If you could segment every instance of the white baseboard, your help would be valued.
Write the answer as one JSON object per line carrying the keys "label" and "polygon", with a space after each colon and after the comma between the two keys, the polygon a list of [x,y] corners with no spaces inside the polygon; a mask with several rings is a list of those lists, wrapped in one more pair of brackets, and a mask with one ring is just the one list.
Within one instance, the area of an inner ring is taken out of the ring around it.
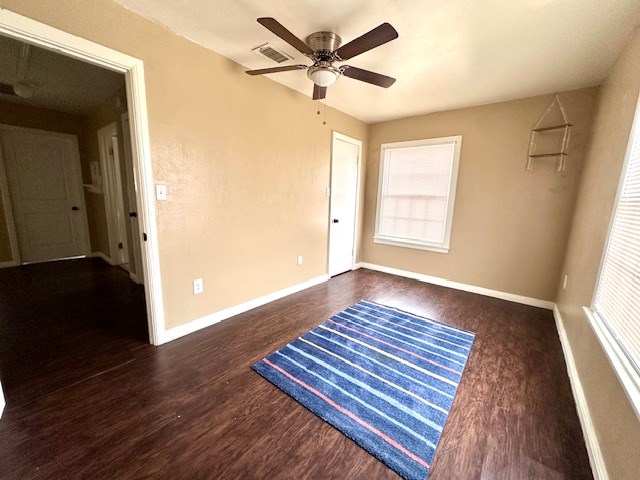
{"label": "white baseboard", "polygon": [[0,385],[0,417],[1,419],[6,403],[3,392],[1,384]]}
{"label": "white baseboard", "polygon": [[166,343],[212,325],[229,318],[252,309],[306,289],[327,281],[330,277],[325,274],[292,286],[222,310],[197,319],[182,325],[165,330],[161,335],[161,343]]}
{"label": "white baseboard", "polygon": [[514,302],[531,306],[553,310],[554,306],[554,302],[514,294],[461,283],[442,278],[414,272],[364,262],[360,262],[355,265],[355,268],[364,268],[414,279],[427,283],[469,292]]}
{"label": "white baseboard", "polygon": [[595,480],[608,480],[608,475],[594,425],[587,404],[586,399],[576,367],[575,362],[560,312],[557,306],[554,306],[553,311],[557,328],[563,351],[572,390],[578,414],[582,428],[584,438],[593,474]]}
{"label": "white baseboard", "polygon": [[98,251],[94,252],[92,252],[90,256],[92,257],[96,257],[100,258],[106,262],[111,265],[114,265],[110,257],[109,257],[103,253]]}
{"label": "white baseboard", "polygon": [[19,263],[15,261],[11,260],[12,261],[0,262],[0,268],[5,268],[17,266],[19,265]]}

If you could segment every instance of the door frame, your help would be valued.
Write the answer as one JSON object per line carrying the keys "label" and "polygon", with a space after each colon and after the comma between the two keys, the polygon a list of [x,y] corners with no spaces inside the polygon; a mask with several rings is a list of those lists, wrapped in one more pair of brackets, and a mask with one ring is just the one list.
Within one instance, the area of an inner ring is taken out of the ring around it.
{"label": "door frame", "polygon": [[101,67],[124,74],[130,119],[130,133],[134,171],[139,189],[136,193],[140,230],[146,233],[147,241],[141,241],[145,295],[147,310],[150,343],[157,345],[164,343],[165,323],[161,279],[155,204],[153,194],[153,182],[145,83],[143,61],[112,49],[4,9],[0,9],[0,33],[13,38]]}
{"label": "door frame", "polygon": [[[85,200],[78,139],[77,135],[32,128],[16,126],[12,125],[0,124],[0,130],[6,130],[45,135],[49,137],[57,137],[71,140],[73,143],[73,174],[75,181],[74,189],[75,187],[82,216],[82,251],[84,256],[90,256],[91,252],[89,228]],[[9,235],[13,261],[13,265],[5,265],[8,266],[18,266],[22,264],[21,259],[15,224],[15,215],[8,188],[8,177],[6,171],[6,162],[1,152],[0,155],[0,188],[3,198],[3,202],[5,209],[6,224]],[[9,217],[7,217],[7,204],[9,207]],[[3,189],[7,187],[6,191]]]}
{"label": "door frame", "polygon": [[331,190],[331,184],[333,168],[334,145],[337,140],[352,144],[358,147],[357,172],[355,189],[356,187],[355,197],[356,195],[354,222],[354,233],[352,245],[353,255],[351,269],[355,268],[357,256],[359,252],[358,246],[359,232],[359,227],[361,223],[360,207],[361,203],[361,184],[363,163],[362,158],[362,140],[351,137],[334,130],[332,130],[330,171],[329,180],[329,207],[327,241],[327,256],[326,267],[327,275],[329,275],[331,248],[331,233],[332,223],[331,200],[333,192]]}
{"label": "door frame", "polygon": [[[124,204],[124,192],[122,186],[122,175],[119,156],[111,140],[115,136],[118,140],[118,131],[116,122],[112,122],[97,131],[101,167],[102,182],[109,243],[109,257],[113,265],[119,265],[123,263],[122,254],[116,246],[117,240],[127,243],[127,250],[129,249],[127,235]],[[109,160],[109,149],[111,148],[113,163]]]}

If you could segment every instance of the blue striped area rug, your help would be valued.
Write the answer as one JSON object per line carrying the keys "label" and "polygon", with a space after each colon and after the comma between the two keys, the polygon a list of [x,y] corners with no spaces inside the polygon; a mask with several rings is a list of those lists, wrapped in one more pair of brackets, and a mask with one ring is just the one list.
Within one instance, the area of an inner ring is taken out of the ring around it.
{"label": "blue striped area rug", "polygon": [[253,369],[321,418],[336,428],[407,480],[426,478],[474,339],[475,334],[393,308],[362,300],[282,348],[256,363]]}

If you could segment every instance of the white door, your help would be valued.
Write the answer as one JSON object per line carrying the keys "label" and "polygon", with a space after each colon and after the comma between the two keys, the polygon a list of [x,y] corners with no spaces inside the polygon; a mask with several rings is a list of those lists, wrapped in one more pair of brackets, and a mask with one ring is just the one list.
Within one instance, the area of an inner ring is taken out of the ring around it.
{"label": "white door", "polygon": [[334,132],[332,146],[331,179],[330,196],[329,255],[328,269],[330,277],[353,269],[355,249],[356,217],[358,184],[358,170],[361,142],[355,139]]}
{"label": "white door", "polygon": [[136,196],[137,187],[134,172],[132,157],[130,133],[129,115],[125,112],[121,118],[122,122],[124,157],[126,169],[125,174],[127,187],[126,189],[129,201],[130,210],[129,215],[130,225],[132,233],[132,243],[130,251],[132,257],[130,272],[132,279],[137,283],[143,283],[142,255],[140,242],[141,238],[138,217],[138,212]]}
{"label": "white door", "polygon": [[77,140],[75,136],[37,130],[12,127],[0,128],[1,143],[18,244],[19,255],[21,263],[38,262],[89,254],[88,235]]}
{"label": "white door", "polygon": [[127,223],[128,213],[125,209],[124,204],[123,177],[120,166],[120,159],[118,154],[119,150],[118,141],[118,136],[111,136],[111,143],[109,153],[109,161],[113,164],[115,199],[115,210],[117,226],[118,246],[117,244],[119,254],[117,264],[125,265],[128,270],[129,258],[129,252],[127,234]]}
{"label": "white door", "polygon": [[124,208],[122,174],[121,176],[120,160],[118,154],[118,146],[117,127],[115,121],[97,131],[102,168],[103,188],[109,243],[109,256],[113,264],[121,266],[128,270],[128,262],[129,264],[126,226],[128,214]]}

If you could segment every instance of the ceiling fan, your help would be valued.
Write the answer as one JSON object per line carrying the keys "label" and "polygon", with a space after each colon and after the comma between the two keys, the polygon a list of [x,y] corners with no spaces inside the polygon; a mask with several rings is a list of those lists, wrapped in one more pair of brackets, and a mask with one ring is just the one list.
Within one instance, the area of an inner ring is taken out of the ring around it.
{"label": "ceiling fan", "polygon": [[0,83],[0,94],[12,95],[27,98],[31,97],[33,94],[33,89],[25,80],[30,54],[30,45],[26,43],[23,43],[18,57],[16,71],[16,81],[13,83]]}
{"label": "ceiling fan", "polygon": [[397,38],[399,33],[388,23],[384,23],[370,31],[346,44],[341,46],[342,40],[338,35],[332,32],[317,32],[308,36],[304,42],[294,35],[276,20],[269,17],[257,18],[259,23],[313,61],[313,65],[309,66],[303,64],[245,71],[250,75],[257,75],[307,69],[307,76],[314,82],[313,99],[317,100],[326,98],[326,89],[335,82],[340,75],[382,87],[387,88],[395,82],[394,78],[348,65],[334,66],[334,62],[340,62],[345,61]]}

